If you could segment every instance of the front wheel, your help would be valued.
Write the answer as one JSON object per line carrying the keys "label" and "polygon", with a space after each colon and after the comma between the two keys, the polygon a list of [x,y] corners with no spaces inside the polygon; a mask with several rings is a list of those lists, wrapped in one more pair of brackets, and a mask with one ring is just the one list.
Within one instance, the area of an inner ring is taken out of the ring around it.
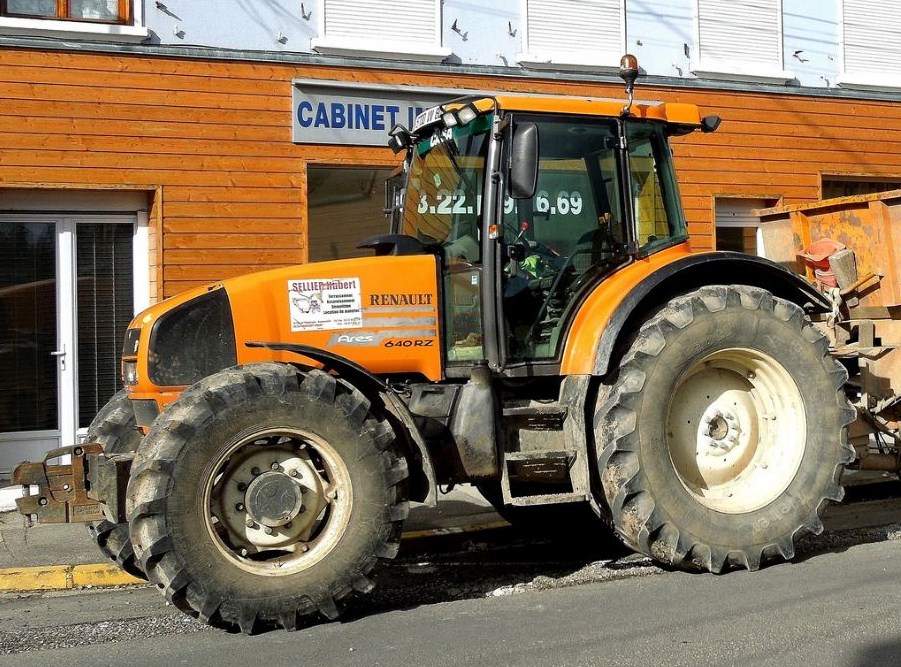
{"label": "front wheel", "polygon": [[[88,428],[87,441],[102,444],[105,455],[113,455],[134,453],[142,440],[143,436],[137,425],[133,407],[124,388],[113,396],[97,415]],[[146,579],[139,562],[137,562],[129,536],[127,523],[115,523],[105,520],[88,524],[89,533],[102,553],[130,575],[140,579]]]}
{"label": "front wheel", "polygon": [[373,415],[369,402],[357,389],[322,371],[301,372],[291,366],[268,363],[232,368],[208,377],[190,388],[158,419],[139,450],[128,488],[130,534],[149,580],[159,586],[173,605],[213,625],[248,633],[273,627],[295,629],[302,620],[318,614],[334,619],[352,592],[367,592],[372,586],[369,575],[379,558],[392,558],[398,550],[401,524],[406,515],[406,461],[397,454],[392,426]]}
{"label": "front wheel", "polygon": [[826,341],[796,306],[760,289],[743,286],[710,286],[672,300],[644,324],[633,339],[612,381],[601,387],[595,421],[600,479],[615,528],[627,545],[662,562],[680,567],[718,572],[729,567],[756,569],[769,557],[793,558],[795,538],[804,532],[821,533],[819,514],[828,500],[839,501],[844,495],[839,483],[843,465],[853,457],[845,428],[855,416],[844,395],[845,370],[828,354]]}

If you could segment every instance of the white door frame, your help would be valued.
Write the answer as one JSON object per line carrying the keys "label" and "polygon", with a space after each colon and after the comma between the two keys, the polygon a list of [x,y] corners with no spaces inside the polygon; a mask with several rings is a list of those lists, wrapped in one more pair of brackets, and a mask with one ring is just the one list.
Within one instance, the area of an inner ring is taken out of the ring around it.
{"label": "white door frame", "polygon": [[79,223],[133,224],[133,251],[134,313],[139,312],[150,305],[149,231],[147,211],[122,214],[91,213],[0,213],[0,224],[20,222],[54,223],[56,227],[56,275],[57,345],[56,349],[58,381],[58,429],[45,431],[13,432],[0,432],[0,480],[9,475],[11,468],[24,458],[40,457],[47,449],[74,444],[84,437],[86,430],[78,425],[78,379],[76,252],[76,230]]}

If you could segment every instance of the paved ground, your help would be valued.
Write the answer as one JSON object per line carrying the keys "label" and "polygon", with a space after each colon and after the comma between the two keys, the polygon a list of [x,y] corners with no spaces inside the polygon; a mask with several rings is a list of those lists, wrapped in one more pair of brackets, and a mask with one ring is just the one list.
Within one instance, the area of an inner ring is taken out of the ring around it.
{"label": "paved ground", "polygon": [[[24,518],[14,512],[0,512],[0,591],[54,589],[121,585],[135,582],[112,564],[105,562],[82,524],[41,524],[26,528]],[[867,474],[848,477],[848,503],[827,508],[824,520],[826,534],[815,539],[820,548],[889,539],[896,540],[901,529],[901,486],[896,479],[886,481],[879,475]],[[439,498],[437,508],[414,506],[405,525],[406,540],[442,534],[473,532],[507,525],[477,491],[469,485],[460,485]]]}
{"label": "paved ground", "polygon": [[[0,512],[0,590],[12,590],[19,584],[26,589],[36,587],[27,585],[26,578],[38,587],[57,588],[49,579],[54,576],[64,582],[61,587],[72,587],[71,570],[68,576],[65,569],[77,567],[82,576],[83,585],[105,585],[109,582],[105,568],[86,569],[82,566],[107,565],[82,524],[38,524],[27,528],[25,518],[14,511]],[[414,506],[405,525],[405,536],[410,538],[447,533],[478,530],[506,525],[477,491],[468,485],[459,485],[445,495],[440,495],[437,507]]]}

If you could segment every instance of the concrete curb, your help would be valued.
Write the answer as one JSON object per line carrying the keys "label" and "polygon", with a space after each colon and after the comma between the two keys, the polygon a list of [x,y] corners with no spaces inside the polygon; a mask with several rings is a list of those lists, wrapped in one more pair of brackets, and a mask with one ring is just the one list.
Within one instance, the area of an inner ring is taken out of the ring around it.
{"label": "concrete curb", "polygon": [[[126,573],[112,563],[79,565],[53,565],[32,567],[0,568],[0,593],[44,592],[74,589],[119,587],[134,585],[147,585],[146,581],[134,577]],[[508,527],[508,522],[501,520],[495,520],[458,527],[444,527],[404,532],[401,539],[410,540],[449,535],[463,534]]]}
{"label": "concrete curb", "polygon": [[147,583],[124,572],[115,565],[111,564],[59,565],[0,569],[0,592],[31,592],[88,588],[115,587]]}

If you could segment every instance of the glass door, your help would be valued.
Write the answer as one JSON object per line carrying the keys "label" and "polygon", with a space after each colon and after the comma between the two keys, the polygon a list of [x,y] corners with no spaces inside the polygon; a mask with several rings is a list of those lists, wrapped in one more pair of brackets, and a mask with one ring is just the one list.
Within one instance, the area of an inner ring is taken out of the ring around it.
{"label": "glass door", "polygon": [[47,449],[76,443],[97,413],[120,387],[119,366],[123,335],[136,309],[134,243],[136,227],[135,216],[88,216],[84,217],[21,216],[0,216],[0,372],[5,381],[0,384],[0,479],[6,478],[13,467],[22,460],[40,458]]}
{"label": "glass door", "polygon": [[56,223],[47,221],[0,222],[0,378],[0,435],[17,433],[15,452],[29,453],[57,445],[59,441],[59,376],[58,372],[57,263],[58,249]]}

